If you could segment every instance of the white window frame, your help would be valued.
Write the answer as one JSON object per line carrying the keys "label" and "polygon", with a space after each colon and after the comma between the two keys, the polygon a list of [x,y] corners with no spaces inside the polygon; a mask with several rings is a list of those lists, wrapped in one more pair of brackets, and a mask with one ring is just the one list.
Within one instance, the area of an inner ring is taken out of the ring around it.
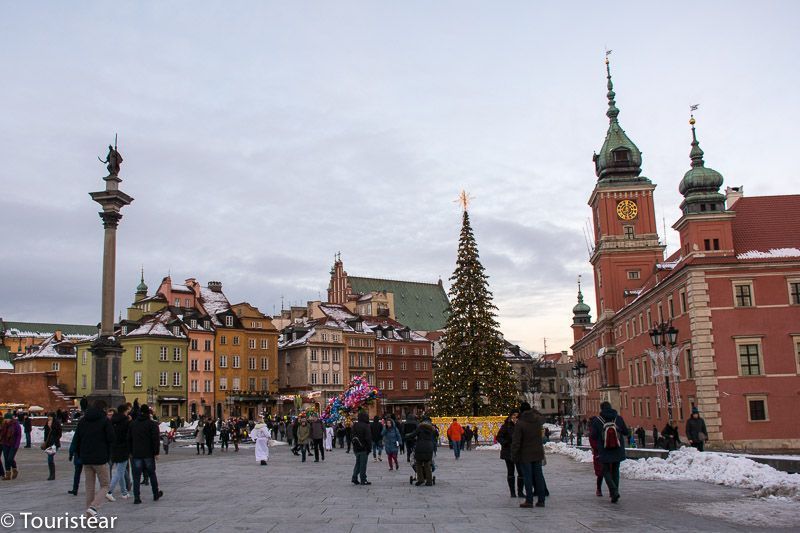
{"label": "white window frame", "polygon": [[168,361],[168,347],[166,346],[160,346],[160,351],[159,360],[162,361]]}
{"label": "white window frame", "polygon": [[227,377],[220,377],[219,380],[219,390],[223,391],[227,390]]}
{"label": "white window frame", "polygon": [[233,327],[233,317],[229,315],[225,317],[225,323],[226,327]]}
{"label": "white window frame", "polygon": [[[762,341],[762,337],[742,337],[740,338],[735,338],[735,352],[738,371],[740,377],[751,377],[766,376],[766,370],[764,366],[764,358]],[[740,347],[745,345],[757,345],[758,353],[759,374],[743,374],[742,369]]]}
{"label": "white window frame", "polygon": [[239,355],[232,355],[232,368],[238,369],[240,366],[241,361]]}
{"label": "white window frame", "polygon": [[142,371],[135,371],[134,374],[134,386],[137,387],[141,387],[142,385]]}
{"label": "white window frame", "polygon": [[159,377],[159,385],[160,387],[164,387],[168,386],[169,381],[169,377],[168,372],[164,371],[161,371]]}
{"label": "white window frame", "polygon": [[238,377],[233,377],[232,380],[232,389],[230,390],[236,391],[240,391],[241,389],[241,379]]}
{"label": "white window frame", "polygon": [[[764,394],[745,394],[745,404],[747,412],[747,416],[748,422],[755,423],[763,423],[770,422],[768,400],[768,396]],[[750,401],[764,401],[764,408],[765,420],[753,420],[751,417]]]}
{"label": "white window frame", "polygon": [[[733,306],[736,308],[749,308],[756,307],[754,289],[754,285],[752,280],[743,280],[732,280]],[[739,305],[737,302],[737,287],[748,286],[749,288],[749,305]]]}

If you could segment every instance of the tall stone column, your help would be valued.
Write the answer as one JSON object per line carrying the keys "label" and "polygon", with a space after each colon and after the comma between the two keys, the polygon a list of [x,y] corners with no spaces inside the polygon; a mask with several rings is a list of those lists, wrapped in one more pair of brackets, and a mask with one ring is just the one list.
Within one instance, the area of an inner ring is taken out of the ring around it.
{"label": "tall stone column", "polygon": [[107,159],[109,175],[103,178],[106,183],[105,190],[89,193],[92,199],[101,205],[102,210],[99,214],[104,228],[101,323],[100,334],[90,347],[93,354],[93,390],[89,398],[90,405],[101,399],[108,407],[114,407],[126,401],[121,391],[121,357],[123,349],[119,341],[114,335],[115,270],[116,260],[116,231],[122,215],[120,211],[122,207],[131,203],[133,198],[119,190],[119,184],[122,180],[118,176],[119,168],[122,158],[115,148],[109,147],[109,155]]}

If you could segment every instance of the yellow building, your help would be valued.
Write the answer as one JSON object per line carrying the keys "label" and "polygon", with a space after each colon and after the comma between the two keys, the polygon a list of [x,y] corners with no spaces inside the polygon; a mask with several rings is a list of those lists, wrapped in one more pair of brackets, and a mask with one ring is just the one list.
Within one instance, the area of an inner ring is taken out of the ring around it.
{"label": "yellow building", "polygon": [[57,385],[66,396],[76,396],[76,356],[75,343],[66,339],[60,331],[56,331],[53,335],[47,338],[39,345],[29,345],[24,353],[18,356],[12,361],[15,373],[48,372],[57,372]]}

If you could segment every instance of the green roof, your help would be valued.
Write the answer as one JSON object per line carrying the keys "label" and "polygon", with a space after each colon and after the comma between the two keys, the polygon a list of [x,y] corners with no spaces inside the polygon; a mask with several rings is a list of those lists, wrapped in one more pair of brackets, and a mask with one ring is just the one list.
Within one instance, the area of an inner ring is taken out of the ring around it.
{"label": "green roof", "polygon": [[51,323],[15,322],[4,320],[0,322],[0,328],[5,331],[6,336],[28,336],[47,337],[59,330],[66,336],[89,336],[97,334],[98,326],[94,325],[59,324]]}
{"label": "green roof", "polygon": [[424,283],[348,276],[348,280],[352,288],[353,293],[363,294],[375,291],[384,291],[394,293],[395,319],[413,330],[420,331],[432,331],[444,328],[449,312],[449,302],[442,285],[435,283]]}

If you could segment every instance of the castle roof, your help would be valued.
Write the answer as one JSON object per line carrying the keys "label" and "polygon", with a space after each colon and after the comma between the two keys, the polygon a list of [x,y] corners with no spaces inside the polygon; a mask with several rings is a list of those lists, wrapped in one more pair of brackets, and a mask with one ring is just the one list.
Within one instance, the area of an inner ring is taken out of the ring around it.
{"label": "castle roof", "polygon": [[384,291],[393,293],[394,297],[395,316],[398,321],[416,331],[432,331],[444,328],[449,312],[449,301],[443,287],[440,283],[427,283],[351,276],[347,277],[354,294],[363,295],[370,292]]}

